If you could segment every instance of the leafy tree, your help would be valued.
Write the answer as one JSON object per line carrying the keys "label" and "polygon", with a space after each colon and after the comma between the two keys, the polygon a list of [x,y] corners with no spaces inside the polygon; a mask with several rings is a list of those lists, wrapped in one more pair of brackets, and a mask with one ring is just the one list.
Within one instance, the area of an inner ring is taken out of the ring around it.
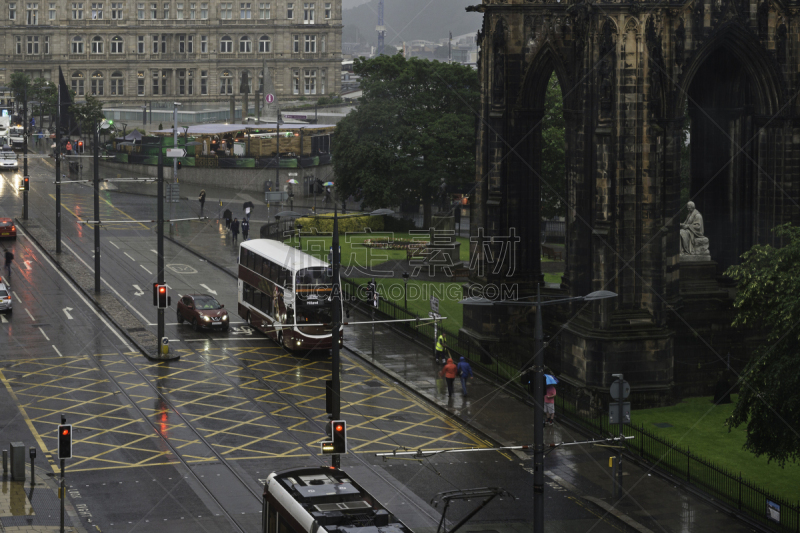
{"label": "leafy tree", "polygon": [[546,94],[544,115],[542,123],[542,159],[540,189],[541,187],[541,217],[548,219],[565,215],[566,205],[565,134],[565,123],[563,115],[563,100],[560,86],[554,72],[549,81]]}
{"label": "leafy tree", "polygon": [[361,193],[365,206],[386,207],[411,199],[420,200],[424,207],[424,226],[430,226],[433,204],[444,182],[450,186],[462,187],[475,179],[475,134],[476,114],[479,103],[479,84],[477,73],[468,67],[413,58],[408,59],[398,55],[355,60],[354,71],[361,76],[363,96],[357,109],[346,116],[337,126],[333,154],[337,191],[344,196]]}
{"label": "leafy tree", "polygon": [[397,54],[399,50],[398,48],[394,46],[389,44],[385,44],[383,49],[381,53],[383,55],[393,55]]}
{"label": "leafy tree", "polygon": [[733,325],[766,332],[766,341],[756,350],[742,375],[739,399],[729,420],[730,427],[734,428],[746,423],[746,440],[744,448],[757,456],[766,455],[769,461],[775,460],[782,466],[788,461],[797,461],[800,457],[800,367],[798,361],[800,332],[800,228],[786,224],[775,228],[774,233],[784,243],[781,248],[757,244],[742,256],[743,264],[730,267],[725,274],[738,281],[738,291],[734,304],[737,312]]}
{"label": "leafy tree", "polygon": [[70,109],[76,121],[80,126],[82,131],[87,132],[92,132],[99,122],[105,118],[102,109],[103,103],[97,98],[91,95],[87,94],[84,103],[73,103]]}
{"label": "leafy tree", "polygon": [[31,100],[37,103],[33,110],[34,114],[39,114],[39,127],[43,126],[43,119],[44,115],[50,115],[52,125],[52,117],[56,114],[57,96],[58,93],[56,84],[49,82],[42,78],[34,78],[31,83],[32,95]]}
{"label": "leafy tree", "polygon": [[17,103],[17,107],[21,110],[32,97],[32,84],[31,79],[27,74],[20,72],[14,72],[11,76],[9,87],[14,98]]}

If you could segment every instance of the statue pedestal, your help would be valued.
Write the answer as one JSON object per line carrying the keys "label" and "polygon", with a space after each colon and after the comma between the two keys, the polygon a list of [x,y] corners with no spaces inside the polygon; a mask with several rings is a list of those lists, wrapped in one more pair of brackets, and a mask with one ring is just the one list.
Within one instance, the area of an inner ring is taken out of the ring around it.
{"label": "statue pedestal", "polygon": [[683,257],[702,257],[700,256],[682,256],[680,263],[680,291],[682,297],[692,299],[698,297],[706,298],[719,296],[727,299],[728,293],[727,289],[721,287],[717,281],[718,271],[718,263],[710,260],[696,260],[684,261]]}

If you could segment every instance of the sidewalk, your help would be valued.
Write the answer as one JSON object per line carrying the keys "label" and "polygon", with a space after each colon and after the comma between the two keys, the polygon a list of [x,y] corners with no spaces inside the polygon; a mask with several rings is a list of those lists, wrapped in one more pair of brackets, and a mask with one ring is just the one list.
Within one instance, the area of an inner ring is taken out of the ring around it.
{"label": "sidewalk", "polygon": [[[692,491],[684,488],[675,480],[667,479],[625,460],[623,466],[626,497],[618,502],[612,495],[612,479],[607,459],[615,453],[607,448],[585,445],[557,449],[545,457],[546,478],[607,513],[614,515],[631,527],[643,533],[652,531],[708,533],[723,531],[730,533],[753,531],[752,527],[712,505]],[[478,377],[468,383],[468,396],[461,395],[461,384],[456,382],[456,394],[450,399],[443,390],[437,390],[436,377],[440,368],[433,360],[432,348],[424,348],[400,332],[386,326],[376,326],[373,356],[371,325],[362,325],[345,331],[345,346],[398,382],[411,389],[439,408],[503,445],[533,444],[533,409],[505,389]],[[236,272],[237,258],[235,250],[218,224],[212,222],[201,227],[188,224],[176,227],[175,240],[210,262],[224,268],[232,275]],[[567,423],[557,420],[556,425],[545,428],[545,444],[586,440],[584,436]],[[531,455],[517,453],[518,457],[530,465]],[[559,524],[559,531],[572,531],[566,523]],[[364,314],[357,319],[364,320],[369,318]]]}
{"label": "sidewalk", "polygon": [[[35,470],[35,483],[31,486],[30,477],[30,466],[26,462],[26,481],[11,481],[10,473],[4,473],[0,482],[0,532],[15,533],[55,533],[60,531],[60,500],[58,496],[58,481],[46,475],[38,466]],[[68,498],[65,507],[65,533],[88,533],[82,526],[72,526],[80,523],[77,513]]]}

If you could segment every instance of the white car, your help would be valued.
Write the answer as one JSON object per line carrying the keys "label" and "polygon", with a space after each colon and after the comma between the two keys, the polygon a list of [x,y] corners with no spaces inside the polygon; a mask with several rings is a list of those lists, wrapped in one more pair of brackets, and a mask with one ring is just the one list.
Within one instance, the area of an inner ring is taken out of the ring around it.
{"label": "white car", "polygon": [[18,170],[19,166],[17,158],[17,154],[8,146],[4,146],[0,152],[0,171],[5,170]]}
{"label": "white car", "polygon": [[12,312],[12,295],[10,290],[1,278],[0,281],[0,311]]}

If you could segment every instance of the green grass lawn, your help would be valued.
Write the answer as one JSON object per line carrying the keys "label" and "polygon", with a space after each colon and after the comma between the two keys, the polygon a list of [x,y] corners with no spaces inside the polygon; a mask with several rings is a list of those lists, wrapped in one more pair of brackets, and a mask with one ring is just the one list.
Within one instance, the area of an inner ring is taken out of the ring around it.
{"label": "green grass lawn", "polygon": [[[439,314],[446,317],[445,326],[449,331],[455,331],[463,325],[463,306],[458,303],[461,299],[463,282],[429,282],[410,279],[408,283],[408,311],[422,317],[427,317],[430,310],[430,295],[436,295],[439,299]],[[375,279],[379,287],[378,291],[381,297],[388,299],[400,306],[404,307],[404,284],[402,278],[390,279],[379,279]],[[359,284],[365,284],[371,279],[367,278],[349,278]]]}
{"label": "green grass lawn", "polygon": [[[631,417],[634,422],[643,425],[648,430],[673,442],[733,472],[741,472],[743,477],[778,495],[788,498],[792,502],[800,501],[800,464],[788,463],[783,469],[773,462],[769,464],[764,456],[757,458],[741,448],[746,440],[744,426],[729,432],[725,422],[732,412],[737,396],[732,394],[733,404],[714,406],[710,397],[688,398],[675,406],[632,411]],[[674,427],[658,428],[654,423],[668,423]]]}

